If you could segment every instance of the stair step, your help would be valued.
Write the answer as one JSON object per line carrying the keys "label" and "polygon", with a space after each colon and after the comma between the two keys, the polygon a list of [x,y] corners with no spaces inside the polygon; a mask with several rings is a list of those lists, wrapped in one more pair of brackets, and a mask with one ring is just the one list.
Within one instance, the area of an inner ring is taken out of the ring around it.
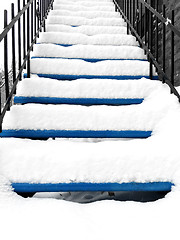
{"label": "stair step", "polygon": [[[46,191],[70,190],[75,191],[79,190],[84,191],[91,190],[107,190],[114,189],[114,191],[121,190],[152,190],[170,190],[175,179],[171,176],[178,176],[177,160],[178,156],[174,156],[171,160],[171,164],[169,164],[169,150],[166,145],[157,147],[157,143],[146,139],[129,141],[103,141],[95,143],[91,142],[83,142],[75,140],[53,140],[43,141],[24,139],[0,139],[1,151],[1,174],[9,180],[17,191]],[[159,147],[163,154],[160,154]],[[150,153],[147,158],[147,152]]]}
{"label": "stair step", "polygon": [[11,185],[13,188],[15,192],[70,192],[91,191],[113,191],[111,192],[118,191],[171,191],[171,189],[174,185],[173,183],[169,182],[161,182],[139,183],[134,183],[136,182],[128,183],[85,183],[82,182],[78,183],[45,183],[47,184],[39,183],[12,183]]}
{"label": "stair step", "polygon": [[94,26],[124,26],[126,27],[127,25],[122,18],[102,18],[102,17],[90,19],[83,17],[78,17],[70,16],[72,17],[66,16],[49,16],[47,20],[47,24],[61,24],[75,26],[85,25]]}
{"label": "stair step", "polygon": [[85,0],[87,1],[78,0],[80,1],[75,0],[77,1],[67,0],[69,1],[63,0],[56,0],[56,4],[61,4],[72,5],[76,6],[77,5],[81,5],[86,7],[90,6],[88,7],[95,6],[114,6],[114,4],[111,0],[107,1],[101,0],[100,2],[99,0],[97,1],[98,0],[93,1],[87,0],[89,1]]}
{"label": "stair step", "polygon": [[64,10],[79,11],[105,11],[110,12],[108,11],[114,12],[115,10],[115,6],[111,5],[104,5],[86,6],[75,4],[66,4],[56,3],[56,1],[53,5],[53,9],[56,10],[62,10],[60,9]]}
{"label": "stair step", "polygon": [[93,137],[98,138],[124,138],[149,137],[152,131],[158,122],[158,116],[154,115],[167,106],[157,105],[155,110],[153,105],[150,107],[148,101],[146,101],[140,105],[120,106],[90,106],[90,107],[75,105],[47,105],[37,104],[15,105],[11,107],[11,111],[6,113],[3,123],[3,130],[0,136],[5,137],[33,137],[37,138],[54,137],[68,137],[77,138],[81,137],[89,138]]}
{"label": "stair step", "polygon": [[91,19],[94,18],[99,18],[97,17],[104,18],[116,18],[120,19],[120,16],[119,12],[115,12],[99,11],[76,11],[64,10],[60,9],[62,10],[53,10],[49,13],[48,17],[51,16],[64,16],[83,17]]}
{"label": "stair step", "polygon": [[162,84],[158,81],[152,81],[147,79],[143,79],[136,81],[132,80],[126,81],[119,81],[107,79],[91,79],[91,81],[84,79],[80,79],[72,81],[60,81],[52,79],[44,78],[31,78],[29,79],[24,79],[18,83],[16,95],[14,98],[14,103],[33,103],[60,104],[78,104],[82,105],[105,104],[110,105],[133,104],[137,104],[142,102],[144,98],[148,97],[155,89],[159,89],[159,91],[162,91]]}
{"label": "stair step", "polygon": [[74,33],[79,33],[91,36],[93,35],[102,34],[127,34],[127,29],[126,27],[118,26],[92,26],[84,25],[75,27],[69,26],[71,25],[55,24],[47,24],[46,27],[46,32],[57,32]]}
{"label": "stair step", "polygon": [[108,46],[106,45],[119,46],[138,46],[138,41],[137,43],[136,38],[131,35],[113,34],[103,34],[91,36],[86,36],[88,35],[78,33],[74,33],[54,32],[55,33],[49,32],[43,32],[45,33],[41,33],[40,37],[37,42],[40,43],[52,43],[62,45],[66,45],[68,46],[77,44],[86,45],[103,45]]}
{"label": "stair step", "polygon": [[147,57],[144,54],[144,52],[141,48],[133,46],[111,46],[89,45],[75,45],[68,47],[63,47],[59,45],[53,44],[37,44],[34,46],[33,57],[31,58],[59,58],[76,59],[80,59],[91,62],[95,62],[105,60],[138,60],[147,61]]}
{"label": "stair step", "polygon": [[[119,80],[136,79],[141,79],[142,77],[149,78],[149,62],[145,61],[125,60],[121,61],[117,60],[102,61],[94,63],[86,62],[82,60],[62,59],[52,59],[43,58],[39,59],[31,59],[31,73],[36,74],[40,77],[44,77],[53,78],[61,80],[72,80],[82,78],[90,79],[94,78],[103,79],[115,79]],[[158,77],[155,73],[153,79],[158,79]]]}

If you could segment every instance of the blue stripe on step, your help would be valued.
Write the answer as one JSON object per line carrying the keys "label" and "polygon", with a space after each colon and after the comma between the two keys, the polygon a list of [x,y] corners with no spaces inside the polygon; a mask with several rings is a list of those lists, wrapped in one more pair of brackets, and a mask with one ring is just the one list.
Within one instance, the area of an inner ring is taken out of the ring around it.
{"label": "blue stripe on step", "polygon": [[60,192],[91,191],[171,191],[172,186],[175,185],[170,182],[163,182],[141,183],[137,183],[133,182],[129,183],[120,183],[122,184],[116,183],[86,183],[80,182],[78,183],[31,183],[13,183],[11,184],[14,189],[15,192]]}
{"label": "blue stripe on step", "polygon": [[77,138],[147,138],[151,136],[152,132],[153,131],[135,131],[131,130],[123,131],[112,131],[108,130],[100,131],[88,130],[90,131],[80,130],[27,130],[21,129],[19,130],[3,130],[1,134],[0,132],[0,137],[7,137],[28,138]]}
{"label": "blue stripe on step", "polygon": [[138,104],[142,103],[144,99],[143,98],[135,99],[137,98],[131,99],[108,99],[90,98],[63,98],[45,97],[29,97],[15,96],[14,99],[14,103],[18,103],[22,104],[29,103],[33,103],[52,104],[65,104],[84,105],[88,106],[91,105],[123,105]]}
{"label": "blue stripe on step", "polygon": [[[135,80],[143,78],[145,78],[149,79],[149,76],[141,76],[143,75],[131,76],[113,76],[91,75],[66,75],[50,74],[41,74],[31,73],[38,75],[40,77],[50,78],[54,79],[63,80],[75,80],[80,78],[91,79],[108,79],[125,80]],[[158,80],[158,76],[153,76],[153,80]],[[24,78],[27,78],[27,74],[24,74]]]}
{"label": "blue stripe on step", "polygon": [[35,57],[35,56],[30,59],[63,59],[78,60],[76,59],[80,60],[83,60],[89,62],[93,62],[106,61],[108,60],[112,61],[110,60],[114,61],[118,60],[123,61],[127,60],[131,61],[129,60],[134,61],[147,61],[147,59],[97,59],[96,57],[96,59],[80,58],[71,58],[55,57],[37,57],[39,56]]}

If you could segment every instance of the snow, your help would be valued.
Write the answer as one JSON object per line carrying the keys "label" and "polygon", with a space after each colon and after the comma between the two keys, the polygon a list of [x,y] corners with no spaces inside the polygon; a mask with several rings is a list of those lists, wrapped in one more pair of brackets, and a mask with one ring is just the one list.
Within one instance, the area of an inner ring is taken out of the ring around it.
{"label": "snow", "polygon": [[155,89],[158,91],[166,91],[163,89],[168,89],[167,85],[163,85],[158,81],[152,81],[147,79],[143,79],[136,81],[135,80],[121,81],[106,79],[93,79],[89,80],[85,79],[80,79],[72,81],[61,81],[53,79],[43,78],[29,78],[31,79],[26,78],[19,82],[17,88],[16,96],[24,96],[31,97],[29,96],[42,97],[46,97],[69,98],[127,98],[145,98],[149,96],[151,92]]}
{"label": "snow", "polygon": [[[75,59],[50,59],[44,58],[38,59],[32,59],[31,62],[31,73],[34,74],[50,74],[67,75],[82,76],[80,75],[90,76],[88,75],[95,76],[148,76],[149,74],[149,64],[147,61],[129,60],[109,60],[92,63],[81,60]],[[46,68],[43,67],[46,66]]]}
{"label": "snow", "polygon": [[119,18],[106,18],[100,17],[91,19],[83,17],[63,16],[49,16],[47,20],[47,24],[62,24],[76,26],[82,25],[99,26],[126,26],[126,24],[123,19]]}
{"label": "snow", "polygon": [[[13,106],[10,112],[6,114],[3,128],[5,129],[8,124],[18,127],[26,127],[37,126],[41,129],[48,124],[52,127],[59,122],[59,126],[64,125],[62,129],[66,129],[65,125],[71,128],[75,126],[77,127],[90,126],[103,127],[107,124],[113,128],[122,125],[127,126],[138,125],[142,128],[153,127],[153,135],[147,139],[137,139],[124,141],[120,139],[115,141],[110,140],[95,142],[89,139],[87,141],[83,140],[69,139],[41,141],[35,141],[27,139],[0,139],[1,151],[0,165],[1,164],[0,174],[7,177],[11,181],[16,182],[39,182],[43,183],[52,182],[119,182],[140,182],[163,181],[169,181],[175,183],[178,187],[180,183],[180,161],[179,143],[175,136],[175,132],[180,131],[179,123],[180,119],[180,112],[179,103],[177,99],[174,95],[170,95],[167,86],[163,84],[161,93],[155,88],[142,104],[135,106],[121,107],[111,107],[107,106],[97,107],[88,107],[54,106],[50,105],[46,106],[35,104],[20,106]],[[84,118],[81,110],[89,112],[88,118]],[[101,113],[102,120],[94,117]],[[26,118],[22,115],[26,110]],[[91,125],[93,117],[96,121]],[[167,139],[167,135],[171,141],[171,145]],[[24,107],[24,112],[19,110]],[[64,108],[66,111],[59,112]],[[10,117],[14,120],[9,121]],[[48,113],[51,108],[51,114]],[[123,113],[120,117],[119,113]],[[123,111],[126,107],[126,112]]]}
{"label": "snow", "polygon": [[105,34],[127,34],[127,29],[126,27],[110,26],[90,26],[86,25],[82,26],[74,27],[68,25],[58,24],[48,24],[46,27],[46,31],[49,32],[59,32],[80,33],[88,35]]}
{"label": "snow", "polygon": [[81,17],[90,18],[90,19],[99,17],[104,18],[102,17],[107,18],[112,18],[112,17],[120,19],[120,14],[117,12],[98,11],[78,11],[62,10],[52,10],[49,14],[49,16],[74,16]]}
{"label": "snow", "polygon": [[180,194],[175,190],[167,195],[165,199],[150,203],[126,202],[115,201],[113,200],[100,201],[89,204],[79,204],[61,200],[60,194],[47,195],[44,199],[37,196],[31,199],[24,199],[12,193],[7,183],[6,182],[7,190],[1,191],[0,205],[1,217],[1,229],[0,233],[3,240],[15,239],[24,240],[25,237],[27,240],[38,239],[44,239],[42,240],[54,239],[58,237],[64,238],[68,240],[73,239],[77,240],[92,239],[97,240],[102,239],[106,240],[120,236],[125,240],[136,239],[142,240],[145,238],[148,240],[152,239],[156,240],[160,239],[165,240],[171,239],[175,240],[179,240],[179,222],[176,220],[180,212],[179,206]]}
{"label": "snow", "polygon": [[141,48],[133,46],[113,46],[91,45],[75,45],[67,47],[65,47],[53,44],[38,44],[34,46],[33,56],[40,57],[45,57],[68,58],[72,58],[99,59],[138,59],[147,60],[147,58],[144,54],[144,52]]}
{"label": "snow", "polygon": [[88,36],[84,34],[78,33],[74,33],[54,32],[55,33],[49,32],[44,32],[42,33],[41,33],[40,37],[37,42],[40,43],[46,43],[63,44],[67,44],[72,45],[76,44],[91,45],[110,45],[119,46],[123,45],[130,46],[138,46],[138,42],[136,40],[132,35],[118,34],[101,34],[90,36]]}
{"label": "snow", "polygon": [[84,1],[81,0],[75,1],[70,0],[72,1],[67,0],[69,1],[63,0],[57,0],[56,2],[57,4],[76,5],[80,5],[88,7],[95,6],[114,6],[114,4],[111,0],[109,1],[88,1],[90,0]]}
{"label": "snow", "polygon": [[115,9],[115,6],[107,5],[108,6],[103,5],[89,6],[87,7],[80,4],[79,5],[77,4],[75,5],[74,3],[73,5],[69,4],[70,5],[64,4],[54,3],[53,5],[53,9],[56,10],[61,9],[66,10],[77,11],[81,10],[82,11],[113,11],[114,13]]}

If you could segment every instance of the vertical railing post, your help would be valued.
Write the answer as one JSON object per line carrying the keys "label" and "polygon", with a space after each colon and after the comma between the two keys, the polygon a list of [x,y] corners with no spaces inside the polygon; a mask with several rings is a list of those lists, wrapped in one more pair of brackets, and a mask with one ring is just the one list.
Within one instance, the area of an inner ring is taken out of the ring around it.
{"label": "vertical railing post", "polygon": [[[126,16],[129,21],[129,0],[127,0],[127,11]],[[127,23],[127,34],[129,34],[129,25]]]}
{"label": "vertical railing post", "polygon": [[[175,70],[174,72],[174,68],[175,62],[174,64],[175,59],[174,48],[175,41],[174,37],[174,33],[171,29],[171,82],[174,87],[174,74]],[[171,15],[172,19],[171,20],[172,25],[174,25],[175,21],[174,16],[174,10],[172,10]]]}
{"label": "vertical railing post", "polygon": [[[158,63],[158,57],[159,53],[158,55],[159,48],[158,50],[159,44],[159,25],[158,27],[159,21],[157,16],[155,19],[156,22],[155,25],[156,30],[155,28],[155,46],[156,60]],[[159,12],[158,7],[158,0],[156,0],[156,11]]]}
{"label": "vertical railing post", "polygon": [[[34,34],[34,17],[33,19],[34,11],[34,5],[32,1],[31,6],[31,44],[33,42]],[[32,48],[32,50],[33,50],[33,49]]]}
{"label": "vertical railing post", "polygon": [[[148,41],[149,45],[149,49],[152,54],[153,48],[153,18],[152,13],[149,9],[149,39]],[[150,76],[151,81],[153,77],[153,69],[152,60],[153,59],[149,58],[150,64],[150,72],[149,74]],[[152,0],[150,0],[150,4],[152,7]]]}
{"label": "vertical railing post", "polygon": [[[166,71],[166,25],[167,24],[163,23],[162,34],[162,62],[164,74]],[[162,8],[163,16],[165,19],[166,17],[166,9],[164,4]],[[163,77],[163,83],[165,83],[165,79]]]}
{"label": "vertical railing post", "polygon": [[[23,14],[23,59],[25,59],[26,53],[26,18],[25,20],[26,16],[25,11]],[[25,0],[23,0],[23,7],[25,7]],[[26,68],[26,67],[27,66],[23,67]]]}
{"label": "vertical railing post", "polygon": [[[30,45],[30,12],[29,14],[30,7],[28,7],[27,10],[27,52],[29,51]],[[30,78],[30,53],[27,57],[27,78]],[[28,1],[29,3],[29,0]]]}
{"label": "vertical railing post", "polygon": [[[9,95],[9,83],[8,68],[8,37],[6,33],[6,36],[4,38],[4,71],[5,81],[5,85],[6,101]],[[7,10],[4,10],[4,28],[8,27],[7,26]]]}
{"label": "vertical railing post", "polygon": [[[21,67],[21,20],[19,17],[18,22],[18,68],[20,71]],[[18,14],[20,11],[20,0],[18,0]],[[20,81],[22,78],[22,74],[20,74]]]}
{"label": "vertical railing post", "polygon": [[[13,79],[13,83],[15,82],[16,78],[16,62],[15,47],[15,25],[13,25],[12,30],[12,67]],[[11,19],[14,19],[14,14],[15,16],[14,11],[14,5],[12,2],[11,7]]]}

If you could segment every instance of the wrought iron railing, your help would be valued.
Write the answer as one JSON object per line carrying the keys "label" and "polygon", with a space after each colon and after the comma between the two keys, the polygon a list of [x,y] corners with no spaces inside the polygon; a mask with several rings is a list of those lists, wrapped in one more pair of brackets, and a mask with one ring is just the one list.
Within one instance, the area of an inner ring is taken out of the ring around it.
{"label": "wrought iron railing", "polygon": [[[4,12],[4,29],[0,36],[0,43],[2,42],[4,45],[4,67],[3,71],[4,75],[2,79],[0,90],[0,133],[2,130],[2,124],[3,118],[7,110],[11,109],[10,108],[13,96],[15,94],[18,81],[22,79],[22,73],[26,67],[27,73],[27,77],[30,77],[30,53],[33,49],[33,45],[35,44],[38,37],[40,31],[45,30],[45,21],[47,17],[49,11],[53,8],[53,4],[54,0],[21,0],[23,1],[17,0],[17,6],[18,12],[16,16],[15,15],[14,4],[11,4],[11,21],[12,22],[8,23],[8,13],[6,9]],[[8,51],[10,47],[8,42],[9,34],[11,34],[11,58],[12,74],[10,78],[9,71],[9,66],[8,55],[9,57]],[[5,100],[6,101],[2,102],[2,88],[4,85],[4,90],[3,94],[5,95]]]}
{"label": "wrought iron railing", "polygon": [[[165,5],[162,4],[162,9],[159,9],[158,0],[155,1],[149,0],[149,2],[142,0],[113,0],[115,5],[115,10],[120,12],[127,24],[127,33],[133,34],[139,42],[140,45],[144,50],[148,57],[150,64],[150,72],[149,70],[150,79],[152,79],[153,71],[153,64],[157,71],[159,78],[163,83],[167,83],[171,89],[171,93],[173,93],[177,96],[180,102],[180,96],[174,86],[175,68],[175,35],[180,39],[180,32],[174,25],[174,21],[175,17],[174,14],[174,10],[171,11],[171,20],[166,16]],[[167,56],[166,50],[167,42],[167,30],[170,31],[171,37],[171,56]],[[171,69],[170,74],[167,74],[166,69],[166,57],[170,58],[170,67]],[[162,53],[160,57],[159,51],[160,47]],[[155,8],[152,7],[155,6]]]}

